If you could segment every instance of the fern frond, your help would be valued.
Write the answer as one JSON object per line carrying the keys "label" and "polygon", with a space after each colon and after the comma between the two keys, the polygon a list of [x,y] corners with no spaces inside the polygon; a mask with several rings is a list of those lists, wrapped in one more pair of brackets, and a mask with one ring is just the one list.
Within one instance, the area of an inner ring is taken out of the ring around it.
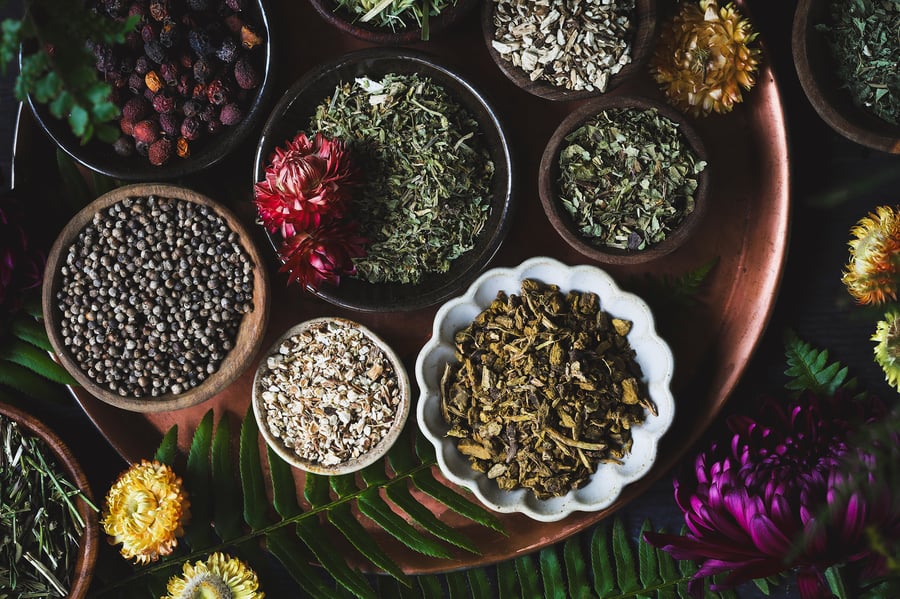
{"label": "fern frond", "polygon": [[785,350],[787,366],[785,372],[787,376],[791,377],[784,387],[788,390],[799,393],[807,391],[820,395],[833,396],[839,389],[854,393],[858,387],[858,381],[854,378],[847,379],[849,369],[838,362],[830,362],[828,350],[818,350],[802,340],[793,331],[789,330],[785,334]]}

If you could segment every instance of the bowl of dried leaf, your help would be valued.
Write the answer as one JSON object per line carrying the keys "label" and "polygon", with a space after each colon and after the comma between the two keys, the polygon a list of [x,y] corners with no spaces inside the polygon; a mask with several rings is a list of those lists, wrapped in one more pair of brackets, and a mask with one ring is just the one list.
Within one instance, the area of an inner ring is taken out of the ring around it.
{"label": "bowl of dried leaf", "polygon": [[363,468],[382,458],[400,436],[408,416],[410,404],[410,384],[403,362],[391,347],[371,330],[356,322],[338,317],[322,317],[309,320],[288,329],[265,354],[258,367],[252,387],[252,407],[260,430],[269,447],[291,465],[304,471],[327,475],[347,474]]}
{"label": "bowl of dried leaf", "polygon": [[415,372],[420,391],[416,417],[423,434],[434,445],[440,470],[449,480],[472,491],[486,507],[502,513],[518,512],[540,521],[557,521],[576,511],[596,511],[611,507],[628,484],[646,475],[653,465],[659,441],[674,420],[674,402],[670,387],[675,362],[668,344],[657,335],[650,310],[642,299],[619,289],[611,277],[596,266],[569,266],[547,257],[534,257],[516,267],[487,270],[464,294],[442,305],[435,317],[432,336],[418,355]]}
{"label": "bowl of dried leaf", "polygon": [[601,264],[616,265],[642,264],[669,254],[684,244],[698,227],[707,208],[710,180],[707,153],[703,139],[684,115],[666,104],[639,96],[619,94],[589,101],[568,115],[550,138],[542,157],[538,183],[541,202],[549,221],[564,240],[583,255]]}

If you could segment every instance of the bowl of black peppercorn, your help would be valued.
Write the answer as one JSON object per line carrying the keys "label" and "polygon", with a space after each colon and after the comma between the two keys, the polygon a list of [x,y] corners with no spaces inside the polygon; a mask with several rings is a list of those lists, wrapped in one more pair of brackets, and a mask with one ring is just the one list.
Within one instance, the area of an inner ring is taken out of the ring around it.
{"label": "bowl of black peppercorn", "polygon": [[274,83],[271,71],[273,48],[267,14],[262,0],[189,0],[179,3],[138,0],[130,3],[89,0],[87,8],[112,19],[137,18],[137,24],[120,45],[86,40],[87,49],[93,54],[100,79],[111,84],[111,100],[121,111],[113,123],[121,132],[116,140],[103,141],[96,134],[86,143],[74,134],[68,121],[52,115],[48,106],[29,96],[28,101],[37,122],[55,144],[86,168],[123,181],[165,181],[183,177],[213,166],[234,153],[265,116]]}
{"label": "bowl of black peppercorn", "polygon": [[85,390],[104,402],[126,410],[142,412],[171,411],[199,404],[221,391],[247,369],[260,348],[268,319],[268,276],[259,251],[245,226],[233,213],[209,197],[183,187],[165,184],[136,184],[120,187],[99,197],[72,218],[55,241],[47,258],[41,301],[49,340],[60,363]]}

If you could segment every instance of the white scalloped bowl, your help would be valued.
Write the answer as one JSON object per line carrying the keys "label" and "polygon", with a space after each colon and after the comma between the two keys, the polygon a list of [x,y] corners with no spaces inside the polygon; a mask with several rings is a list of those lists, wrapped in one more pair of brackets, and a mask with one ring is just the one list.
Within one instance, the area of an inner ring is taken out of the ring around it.
{"label": "white scalloped bowl", "polygon": [[[435,448],[440,469],[449,480],[473,492],[486,507],[501,513],[520,512],[538,521],[555,522],[577,511],[598,511],[613,504],[625,485],[642,477],[650,470],[656,457],[658,443],[674,419],[674,401],[670,387],[675,362],[670,348],[656,333],[652,315],[646,303],[636,295],[620,290],[611,277],[601,269],[589,265],[569,266],[549,257],[535,257],[514,268],[498,268],[487,271],[473,282],[465,294],[442,305],[435,317],[432,336],[419,353],[415,367],[420,394],[416,413],[419,427]],[[446,363],[455,361],[453,334],[466,326],[496,298],[497,291],[519,294],[521,281],[528,278],[559,286],[562,292],[573,290],[594,292],[599,296],[601,308],[613,316],[631,321],[633,325],[627,337],[635,353],[651,398],[657,408],[657,416],[647,413],[645,422],[632,428],[633,446],[621,464],[600,463],[587,484],[562,496],[540,501],[529,489],[502,490],[484,474],[471,468],[467,457],[457,450],[455,440],[446,436],[449,427],[441,415],[440,379]]]}

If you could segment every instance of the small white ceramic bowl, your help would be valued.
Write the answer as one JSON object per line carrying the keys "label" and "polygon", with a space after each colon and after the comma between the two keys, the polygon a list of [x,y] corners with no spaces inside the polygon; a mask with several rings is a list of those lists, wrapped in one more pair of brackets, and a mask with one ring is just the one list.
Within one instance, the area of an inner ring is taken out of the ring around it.
{"label": "small white ceramic bowl", "polygon": [[[339,317],[322,317],[308,320],[288,329],[269,349],[262,357],[254,378],[252,390],[252,407],[260,431],[267,444],[282,458],[291,465],[305,471],[325,475],[335,475],[351,473],[370,465],[383,457],[397,440],[405,425],[409,412],[411,395],[408,375],[402,361],[393,349],[373,332],[359,323]],[[273,434],[266,417],[261,379],[269,369],[267,365],[268,358],[279,353],[279,349],[283,342],[323,323],[333,323],[359,331],[381,350],[393,369],[399,394],[399,402],[395,410],[393,419],[389,428],[378,443],[361,455],[332,465],[306,459],[301,456],[281,438]]]}
{"label": "small white ceramic bowl", "polygon": [[[535,257],[514,268],[498,268],[487,271],[474,282],[465,294],[442,305],[435,317],[432,336],[419,353],[416,364],[416,377],[421,392],[416,412],[420,429],[435,447],[440,470],[449,480],[473,492],[486,507],[502,513],[520,512],[536,520],[548,522],[560,520],[576,511],[597,511],[612,505],[625,485],[640,478],[649,471],[656,457],[658,441],[668,429],[674,417],[674,401],[670,388],[674,365],[673,355],[669,347],[655,332],[653,317],[647,304],[637,296],[620,290],[611,277],[601,269],[585,265],[571,267],[549,257]],[[632,427],[633,445],[621,464],[600,463],[587,484],[562,496],[540,501],[530,489],[502,490],[484,474],[471,468],[467,457],[458,451],[455,440],[445,435],[449,429],[441,413],[440,380],[446,363],[455,361],[454,333],[465,327],[495,299],[499,290],[518,295],[523,279],[534,279],[546,284],[556,284],[563,293],[572,290],[597,293],[602,309],[614,317],[632,321],[632,328],[627,337],[642,371],[650,396],[658,411],[657,416],[647,413],[645,423]]]}

